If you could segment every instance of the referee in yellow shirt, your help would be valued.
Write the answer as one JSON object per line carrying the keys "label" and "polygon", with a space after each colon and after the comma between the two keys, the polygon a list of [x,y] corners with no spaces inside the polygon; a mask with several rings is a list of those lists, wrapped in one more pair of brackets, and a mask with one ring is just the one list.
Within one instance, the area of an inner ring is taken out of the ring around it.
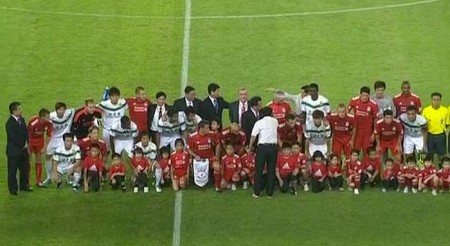
{"label": "referee in yellow shirt", "polygon": [[447,144],[446,137],[446,129],[450,124],[450,120],[449,109],[441,105],[442,94],[438,92],[434,92],[431,96],[432,101],[431,105],[425,108],[422,113],[427,121],[427,129],[428,131],[427,148],[428,153],[433,159],[435,154],[437,154],[440,160],[445,155],[447,151],[446,144]]}

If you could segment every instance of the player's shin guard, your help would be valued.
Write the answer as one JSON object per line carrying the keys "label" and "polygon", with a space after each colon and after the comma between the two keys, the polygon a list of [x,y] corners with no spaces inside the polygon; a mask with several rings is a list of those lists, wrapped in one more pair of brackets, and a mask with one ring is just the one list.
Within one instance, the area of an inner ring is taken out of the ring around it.
{"label": "player's shin guard", "polygon": [[79,186],[79,184],[81,177],[81,172],[74,172],[73,177],[73,185],[71,186]]}
{"label": "player's shin guard", "polygon": [[155,186],[159,186],[162,178],[162,169],[160,168],[156,168],[155,171]]}
{"label": "player's shin guard", "polygon": [[36,179],[36,184],[38,184],[42,182],[42,163],[38,162],[35,163]]}
{"label": "player's shin guard", "polygon": [[216,170],[214,170],[214,184],[215,188],[219,188],[220,190],[221,184],[221,179],[222,179],[220,171]]}
{"label": "player's shin guard", "polygon": [[52,162],[51,158],[50,160],[47,159],[45,163],[46,167],[46,183],[50,183],[52,175]]}

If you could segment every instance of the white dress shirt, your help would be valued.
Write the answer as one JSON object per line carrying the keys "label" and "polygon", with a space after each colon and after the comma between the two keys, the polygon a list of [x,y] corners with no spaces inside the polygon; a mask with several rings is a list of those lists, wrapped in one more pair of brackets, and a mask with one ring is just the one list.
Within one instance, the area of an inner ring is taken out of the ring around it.
{"label": "white dress shirt", "polygon": [[255,137],[258,136],[258,144],[276,144],[277,142],[277,138],[278,122],[275,118],[268,116],[266,116],[256,122],[253,128],[251,135]]}
{"label": "white dress shirt", "polygon": [[189,101],[189,100],[185,98],[186,103],[186,107],[193,107],[194,105],[193,106],[193,101]]}
{"label": "white dress shirt", "polygon": [[160,108],[162,108],[162,114],[163,116],[166,111],[164,104],[163,106],[161,106],[157,105],[155,113],[153,116],[151,128],[151,130],[156,132],[157,130],[158,132],[158,128],[159,114]]}

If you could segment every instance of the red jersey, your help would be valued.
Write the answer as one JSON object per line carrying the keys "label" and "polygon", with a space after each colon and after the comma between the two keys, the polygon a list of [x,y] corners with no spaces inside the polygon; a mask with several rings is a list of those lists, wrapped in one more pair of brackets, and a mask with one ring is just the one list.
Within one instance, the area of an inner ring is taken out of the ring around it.
{"label": "red jersey", "polygon": [[255,155],[254,153],[250,154],[246,153],[248,154],[244,154],[241,158],[241,163],[243,167],[243,168],[247,168],[250,172],[251,173],[253,173],[255,170]]}
{"label": "red jersey", "polygon": [[406,113],[406,108],[411,105],[415,106],[420,113],[421,109],[421,100],[418,95],[413,94],[405,95],[401,93],[393,97],[393,102],[396,108],[396,113],[399,117],[402,113]]}
{"label": "red jersey", "polygon": [[81,159],[83,160],[88,156],[90,155],[90,149],[92,144],[95,143],[99,145],[100,147],[100,158],[103,159],[106,155],[107,157],[107,148],[106,144],[103,140],[99,139],[98,141],[94,142],[88,137],[78,140],[77,144],[80,148],[81,152]]}
{"label": "red jersey", "polygon": [[360,166],[362,170],[363,167],[362,164],[359,160],[355,161],[351,161],[350,159],[347,160],[345,160],[346,168],[346,175],[348,176],[351,174],[351,170],[356,166]]}
{"label": "red jersey", "polygon": [[90,156],[87,156],[84,161],[84,168],[88,170],[89,171],[102,171],[103,169],[103,162],[101,158],[99,157],[95,158],[95,159]]}
{"label": "red jersey", "polygon": [[228,176],[225,174],[231,175],[240,170],[242,167],[241,161],[238,155],[234,154],[232,155],[226,155],[222,157],[221,161],[224,174],[224,176]]}
{"label": "red jersey", "polygon": [[362,102],[359,97],[355,97],[349,102],[348,109],[349,112],[353,110],[355,122],[359,129],[370,129],[373,127],[373,123],[378,117],[379,108],[375,101],[374,101],[370,99],[366,102]]}
{"label": "red jersey", "polygon": [[341,164],[338,163],[337,165],[329,165],[328,168],[328,174],[329,176],[333,176],[337,174],[342,174],[342,168]]}
{"label": "red jersey", "polygon": [[319,179],[320,179],[328,175],[328,172],[327,167],[324,163],[320,162],[314,162],[311,166],[311,173],[312,177]]}
{"label": "red jersey", "polygon": [[434,165],[429,166],[431,167],[425,167],[420,170],[419,177],[423,179],[425,179],[429,177],[429,176],[437,173],[437,171]]}
{"label": "red jersey", "polygon": [[161,158],[158,162],[159,165],[163,173],[165,174],[169,173],[171,164],[171,160],[168,158],[169,159]]}
{"label": "red jersey", "polygon": [[439,170],[438,174],[439,178],[443,179],[444,180],[448,180],[450,177],[450,167],[449,169],[445,169],[443,168]]}
{"label": "red jersey", "polygon": [[184,151],[178,152],[179,151],[172,153],[172,154],[170,158],[170,164],[172,168],[176,171],[180,170],[183,171],[187,172],[187,170],[190,164],[190,157],[188,153]]}
{"label": "red jersey", "polygon": [[297,153],[299,154],[292,154],[292,155],[296,160],[296,162],[298,166],[298,168],[306,168],[307,163],[307,159],[306,155],[302,153]]}
{"label": "red jersey", "polygon": [[125,164],[121,163],[113,165],[112,165],[109,171],[109,177],[111,178],[114,174],[121,173],[124,175],[125,175],[126,167],[125,169]]}
{"label": "red jersey", "polygon": [[359,164],[351,165],[349,169],[348,170],[349,175],[357,174],[361,174],[363,172],[363,168],[364,168],[362,164],[359,163],[362,163],[358,161]]}
{"label": "red jersey", "polygon": [[140,172],[141,172],[148,168],[149,167],[149,163],[147,159],[145,157],[141,157],[139,160],[135,157],[134,156],[131,160],[131,165],[135,168]]}
{"label": "red jersey", "polygon": [[231,143],[234,144],[235,148],[235,152],[240,153],[243,151],[243,148],[246,142],[246,136],[245,134],[241,129],[238,134],[236,134],[232,133],[229,127],[223,130],[220,137],[223,144],[227,143]]}
{"label": "red jersey", "polygon": [[190,149],[197,155],[201,158],[208,159],[213,158],[215,155],[215,148],[219,143],[219,139],[210,133],[203,135],[197,132],[190,135],[188,142],[189,148]]}
{"label": "red jersey", "polygon": [[288,156],[286,156],[282,154],[279,154],[277,160],[277,167],[279,171],[281,177],[285,177],[291,174],[298,166],[297,161],[295,157],[290,155]]}
{"label": "red jersey", "polygon": [[44,134],[45,134],[49,137],[50,137],[53,130],[53,126],[51,122],[45,122],[41,120],[39,116],[33,116],[30,120],[28,124],[28,131],[29,139],[30,143],[43,142],[44,140]]}
{"label": "red jersey", "polygon": [[333,136],[336,138],[347,138],[345,139],[351,138],[353,134],[353,130],[355,126],[355,119],[353,115],[349,115],[347,114],[344,118],[340,118],[336,113],[332,113],[332,114],[327,116],[327,119],[330,125],[332,132]]}
{"label": "red jersey", "polygon": [[300,123],[296,122],[294,127],[292,129],[286,122],[284,123],[279,124],[278,129],[278,137],[281,141],[283,143],[287,143],[291,144],[298,141],[300,137],[301,137],[303,133],[303,129]]}
{"label": "red jersey", "polygon": [[370,157],[364,157],[362,161],[363,168],[365,171],[372,172],[378,171],[379,173],[381,166],[380,160],[379,158],[373,159],[368,158]]}
{"label": "red jersey", "polygon": [[148,117],[147,112],[148,108],[151,104],[152,103],[148,100],[142,101],[136,97],[132,97],[127,99],[127,103],[129,108],[129,113],[131,121],[135,122],[136,125],[139,132],[146,131],[148,128]]}
{"label": "red jersey", "polygon": [[273,101],[267,105],[272,109],[273,113],[273,117],[277,119],[279,124],[283,123],[287,120],[285,118],[287,114],[288,114],[291,112],[291,108],[289,104],[290,103],[284,102],[286,101],[278,102]]}
{"label": "red jersey", "polygon": [[387,170],[389,169],[385,169],[382,176],[383,180],[390,180],[396,178],[397,178],[398,174],[398,172],[397,172],[393,169]]}
{"label": "red jersey", "polygon": [[376,126],[374,133],[374,134],[378,134],[380,138],[380,142],[390,142],[390,143],[399,141],[398,140],[399,136],[403,135],[403,127],[400,122],[399,120],[395,119],[394,118],[391,124],[386,124],[384,120],[385,119],[381,119],[377,121]]}
{"label": "red jersey", "polygon": [[403,166],[400,171],[399,174],[400,175],[406,175],[411,174],[415,176],[418,176],[419,175],[419,171],[417,167],[415,167]]}

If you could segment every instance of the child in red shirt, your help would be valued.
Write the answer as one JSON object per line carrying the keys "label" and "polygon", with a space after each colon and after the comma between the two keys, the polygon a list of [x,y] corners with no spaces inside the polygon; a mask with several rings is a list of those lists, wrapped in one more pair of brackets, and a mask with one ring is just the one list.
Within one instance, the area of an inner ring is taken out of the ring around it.
{"label": "child in red shirt", "polygon": [[343,185],[342,168],[339,157],[335,154],[331,154],[329,158],[330,158],[330,160],[328,168],[328,179],[330,186],[331,190],[335,190],[338,189],[339,191],[343,191]]}
{"label": "child in red shirt", "polygon": [[126,192],[127,189],[124,180],[125,182],[125,174],[126,170],[125,165],[121,160],[121,158],[120,154],[116,153],[112,154],[112,163],[109,172],[109,176],[110,184],[112,189],[115,190],[121,187],[122,191]]}
{"label": "child in red shirt", "polygon": [[175,152],[171,154],[170,165],[173,191],[177,191],[185,188],[187,183],[189,179],[189,168],[191,161],[190,156],[184,149],[185,145],[183,139],[180,138],[175,140]]}
{"label": "child in red shirt", "polygon": [[154,168],[155,182],[155,189],[158,193],[162,191],[161,186],[165,184],[169,184],[171,180],[170,167],[170,152],[168,148],[166,147],[162,147],[159,151],[159,159],[155,164]]}
{"label": "child in red shirt", "polygon": [[441,163],[442,161],[442,169],[438,171],[439,183],[440,191],[442,192],[446,189],[450,191],[449,189],[450,187],[450,157],[443,157]]}
{"label": "child in red shirt", "polygon": [[235,149],[233,143],[226,143],[225,148],[226,154],[222,157],[221,161],[222,167],[222,175],[221,188],[223,189],[227,188],[231,188],[232,192],[236,190],[236,183],[240,181],[240,172],[242,168],[241,160],[240,160],[239,156],[235,154]]}
{"label": "child in red shirt", "polygon": [[367,152],[368,156],[363,157],[362,164],[363,168],[363,172],[361,176],[361,189],[365,189],[365,184],[368,183],[371,187],[375,187],[376,184],[380,182],[380,174],[379,176],[381,166],[380,163],[380,158],[378,157],[376,149],[372,148],[368,148]]}
{"label": "child in red shirt", "polygon": [[315,193],[319,193],[325,190],[326,186],[327,176],[328,176],[327,167],[325,163],[324,156],[322,152],[320,151],[315,151],[312,156],[313,163],[311,166],[311,180],[312,192]]}
{"label": "child in red shirt", "polygon": [[276,172],[276,176],[279,182],[281,192],[286,193],[290,189],[292,195],[297,195],[297,176],[299,172],[297,161],[295,157],[291,155],[291,147],[289,143],[283,143],[282,148],[282,153],[278,156],[277,161]]}
{"label": "child in red shirt", "polygon": [[354,190],[353,191],[355,195],[359,195],[359,191],[361,183],[361,176],[363,172],[363,167],[362,163],[358,160],[359,152],[359,150],[355,149],[353,149],[351,155],[351,159],[349,164],[347,167],[347,182],[350,190]]}
{"label": "child in red shirt", "polygon": [[412,188],[412,193],[417,193],[419,171],[416,166],[415,158],[414,156],[410,156],[406,158],[406,164],[408,165],[403,166],[399,172],[398,178],[400,189],[404,189],[404,193],[408,193],[410,188]]}
{"label": "child in red shirt", "polygon": [[241,159],[241,163],[243,167],[240,174],[241,178],[242,181],[243,179],[243,188],[244,190],[248,189],[249,183],[254,184],[255,164],[255,160],[254,147],[248,147],[245,149],[247,153],[242,156]]}
{"label": "child in red shirt", "polygon": [[382,192],[385,192],[391,188],[394,190],[398,190],[398,172],[395,170],[394,165],[394,160],[391,158],[389,158],[385,160],[385,169],[383,172],[382,179],[382,183],[383,187]]}
{"label": "child in red shirt", "polygon": [[437,195],[437,191],[436,190],[438,186],[439,179],[437,175],[437,171],[432,159],[429,155],[424,160],[424,167],[420,170],[419,177],[418,187],[420,192],[421,191],[426,192],[427,190],[431,188],[432,190],[432,195]]}
{"label": "child in red shirt", "polygon": [[134,193],[138,193],[140,189],[144,188],[143,189],[143,193],[148,193],[148,179],[147,175],[149,171],[149,164],[148,160],[144,157],[143,152],[144,151],[140,148],[138,147],[134,149],[133,157],[131,160],[131,165],[133,169],[134,177]]}
{"label": "child in red shirt", "polygon": [[95,143],[90,146],[90,155],[87,156],[84,161],[84,192],[89,192],[89,189],[92,188],[92,190],[96,192],[99,191],[101,182],[103,165],[103,161],[100,155],[100,146]]}
{"label": "child in red shirt", "polygon": [[296,158],[299,170],[300,181],[304,188],[304,191],[309,191],[308,183],[309,181],[308,171],[307,164],[307,158],[305,154],[301,152],[301,144],[298,142],[294,142],[292,145],[292,155]]}

